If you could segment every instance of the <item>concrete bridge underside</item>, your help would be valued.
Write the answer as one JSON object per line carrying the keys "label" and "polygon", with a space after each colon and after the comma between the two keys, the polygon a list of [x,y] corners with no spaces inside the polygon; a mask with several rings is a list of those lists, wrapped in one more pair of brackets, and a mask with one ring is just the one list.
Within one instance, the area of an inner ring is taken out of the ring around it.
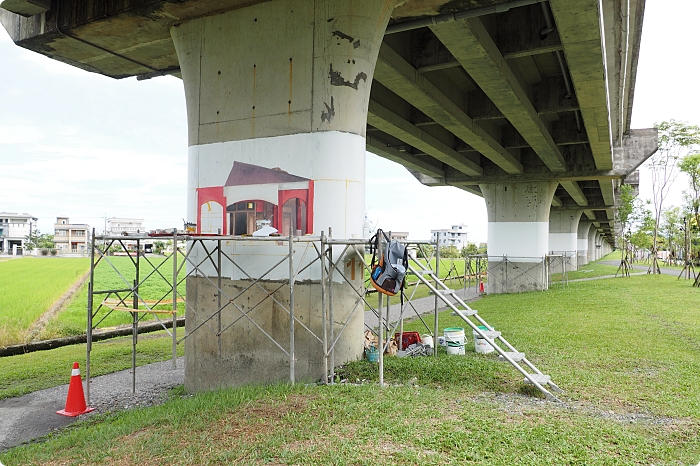
{"label": "concrete bridge underside", "polygon": [[[187,104],[189,141],[188,221],[196,221],[201,232],[238,234],[263,216],[281,229],[317,234],[331,226],[336,237],[360,236],[364,205],[364,149],[404,165],[422,184],[454,186],[486,198],[489,222],[489,254],[508,258],[489,261],[492,271],[516,261],[532,271],[544,255],[555,250],[583,263],[614,243],[614,210],[617,188],[657,147],[655,129],[631,130],[630,123],[645,0],[351,0],[218,0],[100,0],[3,0],[0,4],[0,21],[18,45],[89,71],[116,78],[173,75],[183,78]],[[232,360],[224,362],[202,349],[195,360],[188,361],[188,389],[197,390],[236,382],[216,375],[251,370]],[[275,260],[276,251],[241,248],[229,251],[245,261]],[[526,279],[492,287],[506,292],[540,289],[547,284]],[[350,355],[361,352],[348,335],[347,348]],[[226,286],[243,286],[232,273]],[[308,287],[318,287],[318,277],[309,277]],[[317,377],[312,366],[304,376]]]}

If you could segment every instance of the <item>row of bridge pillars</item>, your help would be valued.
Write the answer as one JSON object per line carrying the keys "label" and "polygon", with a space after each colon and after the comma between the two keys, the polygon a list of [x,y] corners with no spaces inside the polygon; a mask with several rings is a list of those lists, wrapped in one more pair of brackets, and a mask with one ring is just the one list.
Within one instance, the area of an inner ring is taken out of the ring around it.
{"label": "row of bridge pillars", "polygon": [[[365,135],[370,88],[379,49],[396,0],[356,0],[348,3],[331,0],[285,0],[258,3],[219,14],[185,21],[170,28],[178,57],[186,96],[188,127],[188,220],[197,223],[198,233],[237,234],[238,227],[248,231],[260,220],[269,221],[285,234],[292,229],[298,234],[316,234],[329,228],[337,238],[360,238],[365,208]],[[328,319],[346,322],[354,304],[351,288],[360,286],[363,272],[349,256],[339,267],[345,271],[328,277],[335,290],[334,315],[321,315],[322,274],[318,268],[308,268],[297,288],[298,301],[291,303],[289,294],[259,304],[258,296],[246,291],[260,321],[239,326],[228,332],[224,345],[214,344],[207,332],[192,333],[187,341],[185,386],[194,391],[243,383],[273,381],[289,362],[260,347],[256,324],[283,341],[289,329],[281,304],[292,305],[312,322]],[[533,271],[505,291],[537,290],[546,287],[546,281],[535,282],[526,277],[541,275],[544,256],[555,250],[576,251],[587,241],[588,251],[604,243],[595,238],[591,249],[590,232],[579,232],[579,214],[549,213],[557,181],[490,184],[481,186],[488,210],[488,244],[490,256],[504,256]],[[222,289],[234,295],[248,288],[251,278],[266,274],[264,289],[257,287],[256,294],[272,293],[289,275],[274,271],[274,264],[288,254],[295,254],[294,263],[302,268],[306,259],[276,243],[248,245],[240,242],[224,243],[216,253],[233,258],[244,270],[231,267],[210,271],[213,278],[199,275],[187,279],[187,299],[200,314],[193,317],[188,306],[188,324],[220,312]],[[338,364],[361,356],[362,317],[354,317],[337,345],[343,356],[334,362]],[[322,347],[312,339],[302,343],[300,370],[310,377],[318,371],[309,364],[317,359]],[[488,264],[492,277],[509,262],[494,261]],[[389,205],[400,200],[387,198]]]}

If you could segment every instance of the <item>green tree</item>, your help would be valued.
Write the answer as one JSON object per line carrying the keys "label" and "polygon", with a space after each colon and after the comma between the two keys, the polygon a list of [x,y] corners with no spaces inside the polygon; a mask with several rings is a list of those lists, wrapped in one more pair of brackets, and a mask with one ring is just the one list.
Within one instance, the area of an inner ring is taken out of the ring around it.
{"label": "green tree", "polygon": [[41,234],[39,229],[37,229],[25,237],[26,238],[25,247],[28,251],[32,251],[36,248],[43,249],[50,249],[54,248],[54,235],[48,234]]}
{"label": "green tree", "polygon": [[155,241],[154,244],[154,253],[157,254],[162,254],[164,250],[166,245],[165,244],[163,241]]}
{"label": "green tree", "polygon": [[444,246],[440,247],[440,257],[443,258],[456,258],[460,257],[460,252],[456,246],[452,245],[447,245],[449,246]]}
{"label": "green tree", "polygon": [[652,248],[652,259],[648,273],[661,273],[658,263],[657,252],[659,248],[659,233],[664,201],[679,172],[679,161],[696,146],[700,144],[700,127],[673,120],[655,124],[659,135],[659,147],[656,153],[650,157],[649,162],[652,178],[652,187],[655,223]]}
{"label": "green tree", "polygon": [[468,243],[467,247],[462,248],[462,256],[473,255],[474,255],[478,254],[478,248],[476,244],[474,243]]}

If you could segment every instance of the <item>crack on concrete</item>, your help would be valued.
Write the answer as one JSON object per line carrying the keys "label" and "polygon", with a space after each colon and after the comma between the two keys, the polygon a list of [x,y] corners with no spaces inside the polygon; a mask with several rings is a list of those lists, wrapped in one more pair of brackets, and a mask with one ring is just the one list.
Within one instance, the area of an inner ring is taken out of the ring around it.
{"label": "crack on concrete", "polygon": [[361,80],[367,82],[367,77],[366,73],[362,72],[358,73],[355,77],[353,83],[343,78],[339,71],[333,70],[333,66],[334,65],[330,64],[329,78],[332,86],[346,86],[351,88],[355,90],[358,90],[359,83]]}
{"label": "crack on concrete", "polygon": [[326,110],[322,112],[321,119],[322,123],[327,121],[330,124],[335,115],[334,103],[334,99],[332,95],[331,97],[331,103],[330,108],[326,102],[324,102],[324,103]]}
{"label": "crack on concrete", "polygon": [[[336,30],[332,32],[332,36],[339,37],[337,38],[347,40],[351,43],[355,42],[355,40],[353,37],[346,34],[340,31]],[[357,42],[359,43],[359,39]]]}

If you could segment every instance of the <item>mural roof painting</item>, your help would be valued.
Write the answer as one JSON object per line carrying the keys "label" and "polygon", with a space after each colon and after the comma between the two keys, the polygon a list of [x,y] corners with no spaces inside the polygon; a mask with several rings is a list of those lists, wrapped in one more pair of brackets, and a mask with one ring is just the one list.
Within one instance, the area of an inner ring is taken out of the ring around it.
{"label": "mural roof painting", "polygon": [[309,179],[294,175],[278,168],[267,168],[251,164],[235,161],[227,180],[224,186],[240,186],[245,185],[268,184],[285,183],[292,182],[309,181]]}

